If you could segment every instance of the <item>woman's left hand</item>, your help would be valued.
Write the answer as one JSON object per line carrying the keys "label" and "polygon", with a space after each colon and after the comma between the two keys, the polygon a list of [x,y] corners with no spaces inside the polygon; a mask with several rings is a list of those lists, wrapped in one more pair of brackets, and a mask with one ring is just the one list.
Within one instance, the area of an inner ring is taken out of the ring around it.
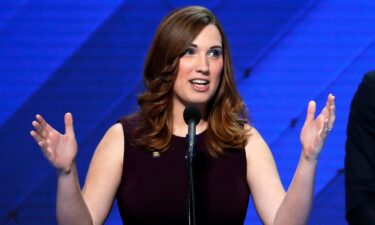
{"label": "woman's left hand", "polygon": [[325,141],[329,133],[333,127],[335,119],[335,97],[331,94],[329,95],[325,106],[315,120],[316,103],[314,101],[310,101],[309,103],[305,122],[301,132],[300,137],[302,145],[304,157],[310,160],[317,160]]}

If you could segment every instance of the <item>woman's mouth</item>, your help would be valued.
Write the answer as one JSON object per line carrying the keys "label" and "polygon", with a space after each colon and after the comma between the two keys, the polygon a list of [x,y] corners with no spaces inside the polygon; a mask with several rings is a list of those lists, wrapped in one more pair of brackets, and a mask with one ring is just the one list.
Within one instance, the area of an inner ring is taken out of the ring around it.
{"label": "woman's mouth", "polygon": [[207,91],[209,87],[209,82],[208,80],[200,79],[193,79],[188,81],[191,83],[194,90],[201,92]]}

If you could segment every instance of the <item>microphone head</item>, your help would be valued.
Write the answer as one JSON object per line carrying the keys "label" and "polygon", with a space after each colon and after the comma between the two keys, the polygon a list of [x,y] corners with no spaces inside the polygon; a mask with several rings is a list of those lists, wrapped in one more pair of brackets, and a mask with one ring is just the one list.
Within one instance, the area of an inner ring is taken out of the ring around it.
{"label": "microphone head", "polygon": [[184,120],[186,124],[189,124],[189,122],[192,118],[194,120],[195,124],[198,124],[200,122],[201,116],[199,109],[195,106],[187,106],[184,111],[183,114]]}

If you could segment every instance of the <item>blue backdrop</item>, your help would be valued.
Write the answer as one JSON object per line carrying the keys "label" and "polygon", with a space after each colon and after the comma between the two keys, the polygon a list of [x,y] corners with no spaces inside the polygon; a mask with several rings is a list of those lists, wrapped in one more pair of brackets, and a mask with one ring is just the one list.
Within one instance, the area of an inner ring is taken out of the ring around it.
{"label": "blue backdrop", "polygon": [[[272,149],[283,183],[287,187],[291,181],[301,150],[299,137],[308,101],[312,99],[317,101],[318,108],[322,108],[328,93],[335,93],[337,102],[337,121],[320,159],[315,190],[316,194],[310,224],[344,224],[344,185],[342,170],[344,157],[345,132],[350,101],[364,73],[374,68],[375,44],[375,0],[327,0],[323,1],[311,0],[270,0],[266,1],[244,0],[181,1],[167,0],[146,1],[94,0],[89,1],[79,0],[52,1],[44,0],[1,0],[0,5],[0,166],[0,224],[55,224],[55,207],[56,179],[55,172],[44,158],[30,136],[31,123],[36,113],[41,113],[60,130],[63,131],[63,114],[68,111],[74,113],[79,149],[78,161],[80,177],[82,184],[94,149],[106,130],[120,117],[136,110],[136,97],[142,85],[141,76],[143,62],[153,35],[160,20],[172,9],[186,5],[199,4],[210,8],[222,23],[230,41],[238,89],[250,110],[252,121]],[[252,204],[250,204],[246,224],[260,224]],[[106,224],[118,224],[120,220],[115,206]]]}

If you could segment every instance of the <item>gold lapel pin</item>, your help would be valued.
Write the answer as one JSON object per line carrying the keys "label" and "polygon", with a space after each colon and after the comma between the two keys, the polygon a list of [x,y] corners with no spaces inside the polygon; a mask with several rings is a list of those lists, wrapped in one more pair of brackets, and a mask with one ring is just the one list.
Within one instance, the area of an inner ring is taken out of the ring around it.
{"label": "gold lapel pin", "polygon": [[158,151],[153,151],[152,153],[152,157],[155,158],[159,158],[160,156],[160,152]]}

